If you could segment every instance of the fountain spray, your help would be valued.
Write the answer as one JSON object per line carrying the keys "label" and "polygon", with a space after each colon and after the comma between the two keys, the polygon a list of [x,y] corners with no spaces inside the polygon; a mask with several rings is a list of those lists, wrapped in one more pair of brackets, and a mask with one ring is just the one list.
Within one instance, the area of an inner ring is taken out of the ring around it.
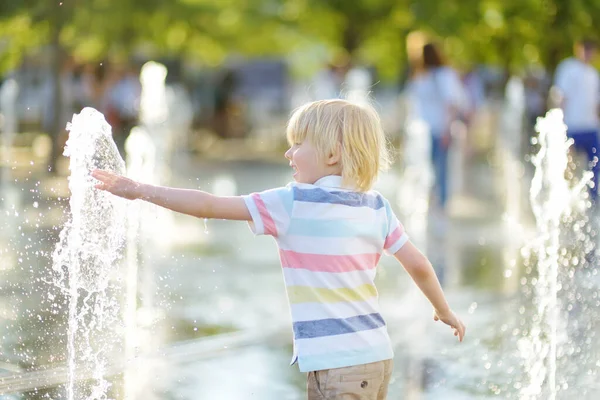
{"label": "fountain spray", "polygon": [[537,140],[540,147],[539,152],[531,158],[536,170],[531,184],[530,199],[539,237],[535,245],[535,252],[537,256],[537,277],[532,278],[534,297],[534,314],[529,334],[519,341],[519,349],[524,361],[524,365],[529,381],[521,392],[521,398],[530,399],[544,398],[554,400],[557,394],[557,348],[565,339],[566,333],[564,329],[560,311],[561,305],[558,294],[561,288],[559,276],[561,245],[561,223],[577,208],[587,208],[587,202],[582,194],[592,176],[590,171],[583,174],[583,178],[573,186],[565,177],[569,163],[568,150],[574,141],[567,139],[562,110],[553,109],[543,118],[538,119],[536,129],[539,133]]}
{"label": "fountain spray", "polygon": [[67,128],[70,132],[64,153],[70,160],[69,188],[71,193],[69,204],[70,211],[53,254],[54,283],[65,292],[68,299],[69,316],[68,329],[68,370],[67,399],[87,400],[106,399],[110,384],[106,379],[107,372],[116,354],[120,354],[122,323],[119,310],[120,266],[126,235],[126,204],[124,200],[94,188],[95,181],[89,174],[94,168],[105,169],[124,174],[125,165],[112,138],[110,125],[106,122],[102,114],[92,108],[84,108],[80,114],[76,114]]}

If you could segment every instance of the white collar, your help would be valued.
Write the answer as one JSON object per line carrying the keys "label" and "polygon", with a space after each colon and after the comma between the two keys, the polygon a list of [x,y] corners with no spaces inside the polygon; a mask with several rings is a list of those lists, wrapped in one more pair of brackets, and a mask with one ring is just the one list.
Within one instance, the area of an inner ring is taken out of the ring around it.
{"label": "white collar", "polygon": [[316,181],[313,185],[318,186],[325,187],[342,189],[347,190],[352,190],[352,188],[347,187],[343,185],[342,181],[343,181],[342,177],[338,175],[329,175],[321,178]]}

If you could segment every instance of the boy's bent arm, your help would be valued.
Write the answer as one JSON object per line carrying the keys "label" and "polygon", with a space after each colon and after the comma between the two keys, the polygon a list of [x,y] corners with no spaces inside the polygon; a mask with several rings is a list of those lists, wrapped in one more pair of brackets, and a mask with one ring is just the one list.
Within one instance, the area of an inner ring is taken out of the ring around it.
{"label": "boy's bent arm", "polygon": [[433,267],[425,255],[424,256],[409,239],[394,255],[396,259],[400,262],[420,289],[430,302],[438,314],[446,314],[450,312],[450,308],[446,300],[442,289]]}
{"label": "boy's bent arm", "polygon": [[435,310],[434,316],[434,320],[441,320],[452,328],[459,341],[463,340],[466,328],[460,319],[450,308],[446,300],[442,289],[433,267],[427,258],[408,240],[395,254],[395,257],[404,267],[411,277],[433,306]]}

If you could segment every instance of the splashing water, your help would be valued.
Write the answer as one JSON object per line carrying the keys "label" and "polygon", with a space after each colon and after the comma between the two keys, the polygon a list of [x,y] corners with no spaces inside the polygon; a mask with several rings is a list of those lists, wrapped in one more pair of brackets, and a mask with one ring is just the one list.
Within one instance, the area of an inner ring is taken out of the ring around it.
{"label": "splashing water", "polygon": [[70,160],[69,188],[71,193],[70,202],[70,214],[60,234],[60,239],[53,254],[54,283],[66,293],[69,303],[68,342],[68,371],[67,396],[69,400],[85,400],[106,399],[110,384],[105,378],[109,365],[119,350],[122,325],[119,309],[119,300],[116,295],[120,284],[119,267],[126,235],[126,204],[123,200],[94,188],[95,181],[90,175],[91,170],[97,168],[111,170],[123,175],[125,166],[112,139],[111,129],[101,113],[91,108],[84,108],[80,114],[76,114],[67,128],[70,132],[64,153]]}
{"label": "splashing water", "polygon": [[[573,142],[567,139],[562,111],[555,109],[548,112],[545,118],[539,118],[537,124],[539,151],[532,159],[535,169],[530,192],[530,200],[536,221],[538,241],[531,247],[537,258],[537,276],[531,276],[533,313],[527,333],[517,344],[523,359],[527,382],[522,388],[519,399],[545,399],[554,400],[559,392],[573,386],[573,380],[589,372],[582,364],[574,365],[566,359],[571,348],[588,346],[593,347],[593,342],[586,342],[576,337],[571,325],[584,323],[583,313],[577,315],[573,312],[573,299],[582,295],[582,289],[575,280],[576,275],[585,270],[585,258],[594,247],[590,238],[594,233],[588,223],[590,219],[586,216],[590,205],[586,188],[592,176],[591,172],[585,172],[581,179],[573,184],[567,180],[569,162],[568,151]],[[571,250],[563,244],[569,237],[579,244]],[[575,370],[571,377],[568,365]],[[575,229],[564,229],[571,224]]]}

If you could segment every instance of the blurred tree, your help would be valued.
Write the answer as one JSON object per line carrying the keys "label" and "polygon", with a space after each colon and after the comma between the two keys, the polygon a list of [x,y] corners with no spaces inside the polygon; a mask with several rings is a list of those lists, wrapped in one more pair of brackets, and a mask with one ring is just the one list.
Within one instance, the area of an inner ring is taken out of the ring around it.
{"label": "blurred tree", "polygon": [[30,0],[17,0],[9,2],[4,2],[0,10],[0,45],[6,50],[0,60],[0,65],[6,68],[15,67],[29,48],[45,45],[49,46],[52,51],[51,63],[53,94],[53,122],[51,126],[51,136],[53,140],[50,169],[55,171],[55,162],[58,156],[57,142],[58,134],[62,129],[58,126],[61,109],[61,86],[59,82],[59,77],[63,54],[60,38],[61,33],[68,19],[72,13],[73,8],[68,6],[75,0],[65,0],[61,2],[53,2]]}
{"label": "blurred tree", "polygon": [[[208,66],[217,66],[233,55],[288,55],[309,76],[324,60],[323,53],[348,59],[352,62],[375,66],[383,80],[395,79],[407,64],[405,37],[413,30],[421,30],[439,38],[451,60],[465,67],[473,63],[488,63],[502,66],[508,71],[515,71],[532,64],[543,65],[552,70],[562,58],[570,54],[573,41],[584,34],[596,35],[594,28],[600,21],[600,0],[271,0],[11,0],[0,2],[0,73],[16,67],[24,55],[42,47],[50,48],[53,55],[52,69],[56,83],[64,54],[70,53],[79,61],[97,61],[107,58],[125,61],[136,55],[142,58],[171,56],[196,60]],[[55,139],[63,127],[54,126],[52,134]],[[58,156],[55,148],[52,159]]]}
{"label": "blurred tree", "polygon": [[212,65],[220,64],[231,52],[246,54],[286,54],[295,48],[322,42],[333,53],[344,53],[354,61],[375,63],[389,77],[401,66],[404,55],[404,38],[409,31],[419,29],[444,38],[449,52],[466,61],[488,62],[515,67],[536,61],[551,67],[570,52],[573,40],[585,34],[596,34],[593,28],[600,20],[600,0],[353,0],[85,0],[11,0],[0,3],[0,50],[0,72],[18,65],[20,55],[58,38],[58,44],[72,51],[81,59],[100,59],[108,56],[127,57],[135,50],[158,54],[185,55]]}
{"label": "blurred tree", "polygon": [[552,71],[563,57],[570,55],[574,41],[586,35],[594,37],[598,36],[594,28],[595,24],[600,22],[600,0],[452,0],[441,2],[434,0],[413,1],[417,23],[421,28],[425,27],[448,40],[445,44],[450,47],[450,52],[467,61],[495,64],[504,67],[509,71],[517,72],[524,67],[532,65],[541,65]]}
{"label": "blurred tree", "polygon": [[153,0],[88,0],[12,0],[0,4],[0,51],[0,72],[8,71],[18,66],[24,56],[43,48],[50,49],[53,93],[53,122],[50,129],[53,144],[49,168],[55,172],[56,162],[60,154],[59,134],[64,131],[59,116],[63,114],[61,98],[60,71],[67,54],[73,54],[77,61],[97,60],[108,57],[128,62],[134,52],[150,44],[150,48],[166,52],[180,52],[184,50],[189,34],[194,33],[193,43],[210,44],[204,47],[208,58],[221,48],[210,46],[211,41],[202,37],[219,38],[219,31],[214,28],[213,17],[222,9],[223,3],[234,3],[238,1],[203,1],[185,0],[175,1]]}
{"label": "blurred tree", "polygon": [[289,0],[284,2],[282,14],[290,16],[289,19],[301,33],[328,46],[332,61],[346,60],[350,63],[359,63],[376,66],[384,78],[393,79],[405,61],[404,37],[415,24],[409,0],[356,0],[352,1],[336,0]]}

